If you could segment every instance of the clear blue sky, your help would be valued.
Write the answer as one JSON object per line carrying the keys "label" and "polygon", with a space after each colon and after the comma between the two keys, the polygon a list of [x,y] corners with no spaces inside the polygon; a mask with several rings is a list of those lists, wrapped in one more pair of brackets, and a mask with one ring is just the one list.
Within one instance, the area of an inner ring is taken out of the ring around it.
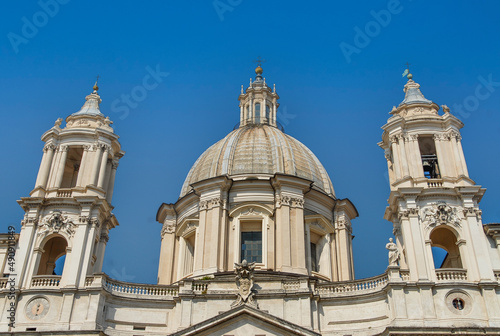
{"label": "clear blue sky", "polygon": [[[352,2],[219,0],[193,1],[60,1],[59,6],[42,6],[36,0],[4,3],[0,21],[1,71],[0,107],[3,121],[0,125],[1,155],[3,161],[0,167],[1,209],[4,232],[9,224],[19,228],[23,213],[16,200],[29,194],[33,187],[42,155],[41,135],[60,117],[64,118],[79,109],[90,92],[96,75],[100,74],[101,111],[111,118],[126,154],[119,165],[113,202],[120,226],[111,231],[104,266],[105,272],[120,280],[155,283],[157,274],[161,225],[155,222],[156,211],[162,202],[176,202],[187,171],[204,150],[230,132],[239,119],[238,97],[242,83],[246,87],[255,67],[252,61],[260,55],[268,61],[262,66],[268,83],[276,83],[282,110],[292,116],[281,120],[287,132],[308,146],[319,158],[329,173],[339,198],[350,198],[361,215],[354,223],[354,251],[356,278],[362,278],[384,273],[387,263],[386,241],[392,234],[392,226],[382,218],[389,192],[384,153],[377,145],[392,106],[401,103],[405,81],[401,76],[407,62],[424,95],[438,104],[447,104],[455,113],[454,104],[467,105],[458,116],[466,125],[462,132],[464,149],[471,178],[488,189],[481,204],[484,222],[500,221],[498,168],[500,164],[499,131],[500,69],[499,2],[439,1],[360,1]],[[169,73],[156,88],[146,91],[146,97],[138,97],[148,67]],[[137,93],[127,114],[121,96]],[[482,80],[495,82],[486,91],[475,92]]]}

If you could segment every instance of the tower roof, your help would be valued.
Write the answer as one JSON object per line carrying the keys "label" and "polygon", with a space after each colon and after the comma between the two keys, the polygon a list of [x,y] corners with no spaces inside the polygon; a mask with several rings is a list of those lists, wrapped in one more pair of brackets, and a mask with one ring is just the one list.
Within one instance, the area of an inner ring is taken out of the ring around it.
{"label": "tower roof", "polygon": [[398,105],[400,106],[404,105],[419,104],[432,104],[432,101],[426,99],[419,89],[420,85],[413,80],[411,74],[408,74],[408,81],[404,87],[405,97],[403,101]]}
{"label": "tower roof", "polygon": [[99,106],[102,101],[100,97],[97,92],[98,91],[97,80],[93,88],[93,92],[87,96],[85,97],[86,101],[82,107],[79,111],[72,114],[71,116],[81,116],[85,115],[92,116],[99,116],[104,117],[104,116],[100,111]]}

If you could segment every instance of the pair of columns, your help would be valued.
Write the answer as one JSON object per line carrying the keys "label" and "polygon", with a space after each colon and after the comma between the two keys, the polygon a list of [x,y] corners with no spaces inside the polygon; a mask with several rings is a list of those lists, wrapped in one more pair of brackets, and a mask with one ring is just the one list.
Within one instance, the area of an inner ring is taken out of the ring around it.
{"label": "pair of columns", "polygon": [[[57,148],[52,144],[47,144],[44,148],[44,152],[40,168],[35,187],[47,188],[49,177],[52,170],[56,173],[55,178],[54,187],[60,188],[63,182],[64,172],[68,154],[70,147],[67,145],[62,145]],[[96,185],[100,188],[104,189],[105,185],[108,161],[108,157],[111,150],[110,147],[104,144],[93,145],[97,152],[94,156],[92,171],[89,184]],[[81,162],[80,171],[77,178],[76,186],[81,186],[84,182],[84,175],[87,170],[89,162],[89,152],[91,147],[87,145],[84,149]],[[112,170],[110,176],[110,181],[112,186],[116,172],[117,163],[113,162],[111,165]],[[60,152],[60,156],[54,161],[56,151]]]}

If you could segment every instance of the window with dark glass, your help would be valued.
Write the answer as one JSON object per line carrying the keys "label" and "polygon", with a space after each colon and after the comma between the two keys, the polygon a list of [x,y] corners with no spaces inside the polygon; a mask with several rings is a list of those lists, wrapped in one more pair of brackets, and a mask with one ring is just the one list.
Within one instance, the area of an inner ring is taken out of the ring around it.
{"label": "window with dark glass", "polygon": [[311,270],[315,272],[318,272],[317,255],[317,251],[316,244],[311,242],[310,245],[311,263]]}
{"label": "window with dark glass", "polygon": [[262,231],[253,231],[249,232],[241,232],[241,261],[246,260],[249,262],[253,262],[262,263]]}
{"label": "window with dark glass", "polygon": [[261,120],[261,105],[260,103],[256,103],[255,106],[255,123],[259,123],[261,122],[260,118]]}

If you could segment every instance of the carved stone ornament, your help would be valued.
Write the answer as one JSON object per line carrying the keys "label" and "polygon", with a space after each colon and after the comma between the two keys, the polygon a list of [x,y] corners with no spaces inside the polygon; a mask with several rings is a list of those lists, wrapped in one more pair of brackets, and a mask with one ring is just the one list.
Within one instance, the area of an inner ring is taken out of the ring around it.
{"label": "carved stone ornament", "polygon": [[432,228],[438,225],[443,225],[448,224],[453,225],[457,227],[461,227],[461,220],[458,215],[458,208],[450,206],[444,202],[440,202],[422,210],[422,216],[424,225],[428,228]]}
{"label": "carved stone ornament", "polygon": [[275,198],[276,198],[276,207],[281,207],[282,205],[286,206],[290,206],[291,202],[292,202],[292,198],[288,196],[277,195]]}
{"label": "carved stone ornament", "polygon": [[418,209],[416,208],[409,208],[409,209],[402,211],[399,212],[398,218],[401,220],[403,218],[409,218],[409,216],[414,215],[418,215]]}
{"label": "carved stone ornament", "polygon": [[70,237],[74,236],[76,226],[71,219],[66,216],[64,216],[60,210],[54,210],[51,215],[46,216],[41,225],[39,229],[38,235],[41,235],[45,233],[53,233],[64,232]]}
{"label": "carved stone ornament", "polygon": [[253,284],[254,286],[253,275],[255,266],[255,262],[249,263],[245,260],[240,263],[235,263],[236,284],[238,289],[237,299],[231,305],[232,308],[247,304],[255,308],[259,308],[255,301],[254,297]]}
{"label": "carved stone ornament", "polygon": [[291,198],[291,206],[297,208],[303,208],[304,204],[304,199],[302,198]]}
{"label": "carved stone ornament", "polygon": [[162,235],[166,233],[171,234],[175,232],[176,225],[175,224],[170,222],[171,223],[166,223],[163,225],[162,232],[161,230]]}

